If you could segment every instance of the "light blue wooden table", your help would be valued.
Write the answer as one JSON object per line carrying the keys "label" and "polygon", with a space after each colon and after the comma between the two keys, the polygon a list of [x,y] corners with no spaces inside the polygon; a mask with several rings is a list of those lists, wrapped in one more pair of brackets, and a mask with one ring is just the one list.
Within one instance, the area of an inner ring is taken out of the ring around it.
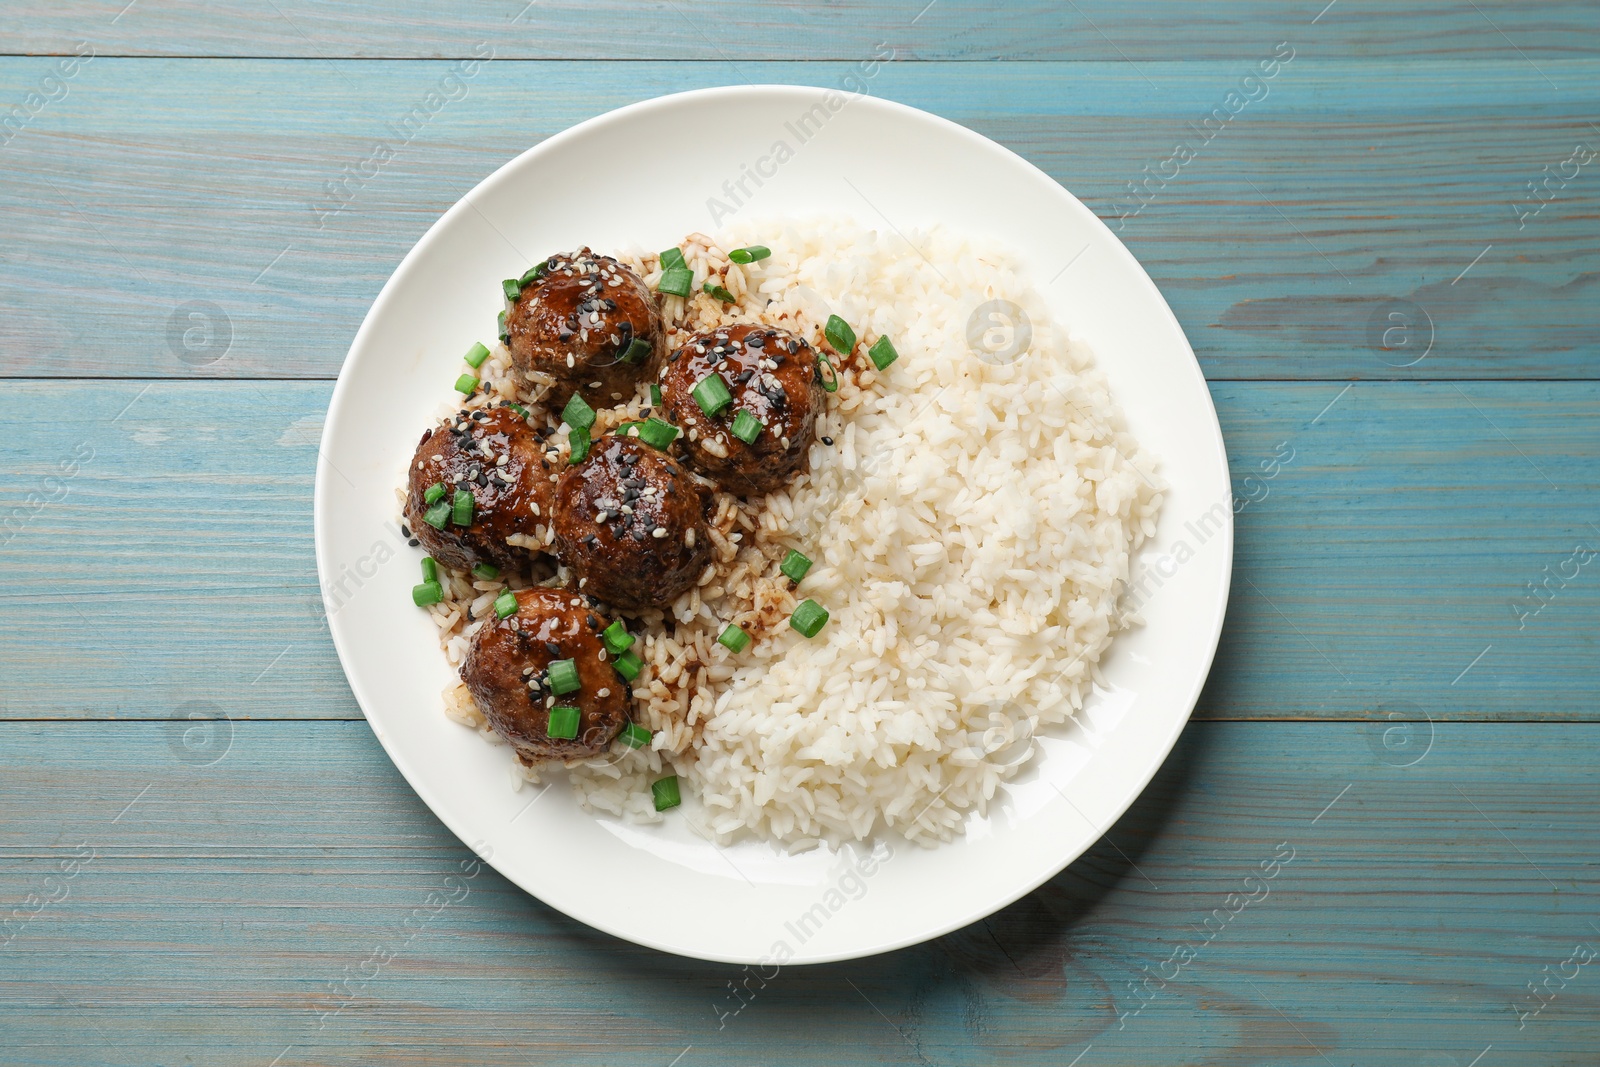
{"label": "light blue wooden table", "polygon": [[[1318,0],[780,3],[475,0],[442,11],[419,0],[12,3],[0,7],[0,315],[4,686],[0,688],[0,1061],[8,1065],[617,1064],[1422,1065],[1591,1065],[1600,1061],[1600,803],[1597,624],[1600,610],[1600,6],[1589,0]],[[344,351],[378,287],[425,228],[478,179],[519,151],[583,118],[660,93],[739,81],[831,84],[883,46],[895,51],[868,91],[948,116],[1017,149],[1114,223],[1176,309],[1212,383],[1241,497],[1235,589],[1219,659],[1192,725],[1146,794],[1098,846],[1040,890],[985,922],[923,946],[868,961],[785,971],[745,1005],[729,989],[737,968],[687,962],[616,942],[562,917],[486,870],[448,907],[431,895],[467,854],[392,770],[347,690],[323,625],[312,556],[310,491],[321,417]],[[457,65],[489,48],[494,56],[325,218],[330,187]],[[1236,912],[1228,901],[1261,862],[1286,855],[1266,895]],[[1230,116],[1181,167],[1162,162],[1219,107]],[[1244,81],[1259,60],[1287,48],[1293,56],[1264,87]],[[1296,457],[1270,480],[1259,467],[1286,441]]]}

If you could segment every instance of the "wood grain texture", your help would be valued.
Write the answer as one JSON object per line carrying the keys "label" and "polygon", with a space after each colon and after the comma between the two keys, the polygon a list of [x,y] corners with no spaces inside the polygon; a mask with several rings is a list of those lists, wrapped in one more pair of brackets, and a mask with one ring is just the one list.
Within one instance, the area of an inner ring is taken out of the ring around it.
{"label": "wood grain texture", "polygon": [[[1223,644],[1198,714],[1215,718],[1596,719],[1594,642],[1600,615],[1600,561],[1563,565],[1578,544],[1600,551],[1600,383],[1487,383],[1222,383],[1213,387],[1230,453],[1239,510],[1235,582]],[[12,382],[0,386],[0,499],[14,502],[0,556],[13,579],[0,626],[10,670],[0,717],[15,719],[166,718],[189,701],[212,701],[239,718],[348,718],[358,716],[328,638],[312,553],[310,492],[328,384],[312,382]],[[397,542],[392,566],[413,567],[417,554]],[[1261,464],[1293,453],[1272,478]],[[1172,514],[1180,528],[1201,516]]]}
{"label": "wood grain texture", "polygon": [[[1600,906],[1593,849],[1575,848],[1600,816],[1600,771],[1572,754],[1600,743],[1595,724],[1442,724],[1425,759],[1405,769],[1381,761],[1370,724],[1193,724],[1141,799],[1097,846],[1044,887],[984,922],[925,945],[864,961],[771,972],[741,1012],[728,984],[747,979],[738,968],[679,960],[607,938],[555,913],[485,868],[445,907],[427,901],[470,854],[420,805],[362,723],[234,723],[230,746],[208,767],[179,761],[162,723],[0,725],[0,796],[8,813],[0,856],[0,901],[13,904],[43,890],[58,901],[7,928],[0,1007],[8,1063],[68,1067],[182,1062],[283,1067],[333,1063],[670,1065],[778,1063],[1066,1064],[1092,1046],[1082,1065],[1389,1063],[1466,1064],[1492,1044],[1491,1064],[1588,1065],[1600,1040],[1600,1002],[1591,965],[1518,1029],[1525,984],[1561,966],[1577,944],[1600,945],[1592,920]],[[1257,896],[1206,939],[1197,929],[1236,893]],[[46,883],[64,858],[94,855],[73,878]],[[1196,954],[1176,975],[1163,966],[1181,942]],[[1292,857],[1266,882],[1244,882],[1275,856]],[[1154,975],[1145,1004],[1129,987]]]}
{"label": "wood grain texture", "polygon": [[275,0],[265,5],[197,0],[71,0],[41,8],[0,9],[0,38],[7,53],[60,53],[87,39],[104,55],[450,58],[470,54],[474,45],[489,40],[507,57],[542,59],[680,59],[722,64],[740,60],[854,59],[886,40],[908,58],[976,60],[1186,60],[1247,57],[1259,36],[1314,32],[1326,54],[1353,57],[1501,57],[1516,47],[1536,59],[1594,55],[1600,45],[1600,14],[1582,0],[1486,0],[1477,6],[1441,0],[1414,0],[1401,8],[1375,0],[1291,3],[1245,0],[1200,6],[1180,0],[1101,0],[1000,2],[996,0],[834,0],[826,5],[766,0],[675,0],[646,4],[620,0],[473,0],[441,7],[418,0]]}
{"label": "wood grain texture", "polygon": [[[1111,221],[1165,292],[1212,379],[1593,378],[1600,374],[1592,311],[1600,269],[1600,186],[1592,162],[1528,220],[1527,184],[1562,166],[1580,143],[1600,149],[1600,60],[1507,57],[1474,62],[1467,78],[1456,61],[1323,60],[1310,36],[1270,84],[1136,213],[1126,187],[1162,163],[1280,37],[1263,27],[1242,59],[1179,63],[886,63],[870,91],[945,115],[1017,149]],[[8,376],[332,377],[380,285],[427,226],[483,176],[527,146],[599,112],[662,93],[743,80],[839,85],[850,63],[623,63],[489,62],[339,214],[318,220],[325,187],[449,72],[444,62],[100,59],[81,65],[64,98],[47,104],[0,148],[0,210],[8,235],[0,272],[10,303],[0,329]],[[0,100],[27,100],[57,60],[0,59]],[[196,301],[212,307],[217,360],[185,361],[178,341]],[[1415,330],[1403,359],[1381,345],[1396,306]],[[684,205],[691,226],[701,224],[699,205]]]}

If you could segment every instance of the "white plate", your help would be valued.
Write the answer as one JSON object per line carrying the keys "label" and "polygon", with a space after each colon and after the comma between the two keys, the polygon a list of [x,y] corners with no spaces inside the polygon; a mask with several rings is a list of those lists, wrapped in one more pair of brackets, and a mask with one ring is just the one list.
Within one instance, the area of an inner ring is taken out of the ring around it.
{"label": "white plate", "polygon": [[[516,884],[568,915],[622,938],[679,954],[734,963],[819,962],[864,956],[916,943],[980,919],[1033,889],[1085,851],[1125,810],[1161,764],[1190,714],[1209,669],[1224,615],[1233,552],[1230,482],[1221,434],[1206,385],[1180,327],[1150,279],[1122,244],[1085,206],[1025,160],[965,128],[906,106],[803,87],[762,86],[699,90],[633,105],[580,124],[508,162],[447,212],[405,258],[374,303],[342,369],[327,415],[314,495],[317,559],[333,638],[356,698],[396,766],[444,823]],[[1082,728],[1042,741],[1042,753],[963,839],[933,849],[878,843],[875,862],[865,848],[787,856],[759,842],[717,850],[675,820],[644,828],[581,812],[561,777],[547,793],[508,788],[509,753],[443,717],[439,693],[452,678],[427,615],[409,606],[420,554],[398,536],[394,490],[416,442],[457,375],[461,355],[475,340],[492,340],[502,280],[558,249],[668,246],[694,230],[716,231],[708,197],[733,205],[723,184],[758,166],[772,175],[745,182],[748,217],[834,213],[897,229],[938,222],[1018,251],[1059,321],[1092,345],[1133,430],[1170,485],[1157,537],[1135,570],[1150,568],[1145,626],[1118,639],[1104,667],[1110,687],[1092,700]],[[781,139],[794,155],[775,168],[770,154]]]}

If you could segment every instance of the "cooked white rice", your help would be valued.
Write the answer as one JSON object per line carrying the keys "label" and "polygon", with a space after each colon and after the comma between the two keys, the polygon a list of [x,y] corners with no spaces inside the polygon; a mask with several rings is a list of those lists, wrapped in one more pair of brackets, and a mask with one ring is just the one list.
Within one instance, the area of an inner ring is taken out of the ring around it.
{"label": "cooked white rice", "polygon": [[[663,301],[672,341],[728,321],[761,321],[788,328],[819,344],[830,312],[849,321],[865,344],[888,335],[901,356],[887,371],[847,370],[820,423],[807,474],[753,505],[719,493],[713,565],[666,615],[646,617],[636,715],[655,732],[650,749],[617,751],[569,769],[579,799],[591,810],[654,821],[649,781],[675,769],[684,783],[685,807],[669,813],[722,840],[753,832],[793,849],[866,837],[882,828],[925,844],[952,837],[1022,765],[1034,735],[1066,723],[1081,706],[1112,637],[1135,620],[1121,602],[1134,552],[1153,531],[1160,500],[1154,465],[1127,433],[1090,352],[1054,324],[1019,268],[1004,254],[940,229],[899,234],[815,219],[740,225],[720,240],[692,234],[682,247],[695,273],[695,297]],[[447,599],[432,609],[451,663],[460,663],[475,621],[503,585],[440,569]],[[1032,322],[1031,344],[1012,362],[985,359],[968,344],[969,316],[993,299],[1019,304]],[[503,348],[483,369],[497,395],[538,401],[541,382],[512,382]],[[810,641],[787,627],[788,614],[805,597],[825,605],[831,621]],[[446,713],[492,738],[463,686],[445,693]],[[797,592],[777,572],[777,562],[793,547],[815,562]],[[730,620],[759,638],[736,656],[714,642]],[[757,243],[773,248],[771,258],[741,268],[723,250]],[[626,410],[602,414],[597,430],[616,425],[650,403],[643,388]],[[653,284],[660,272],[651,256],[621,257]],[[740,299],[728,306],[698,290],[709,277]],[[533,580],[565,578],[555,567]]]}

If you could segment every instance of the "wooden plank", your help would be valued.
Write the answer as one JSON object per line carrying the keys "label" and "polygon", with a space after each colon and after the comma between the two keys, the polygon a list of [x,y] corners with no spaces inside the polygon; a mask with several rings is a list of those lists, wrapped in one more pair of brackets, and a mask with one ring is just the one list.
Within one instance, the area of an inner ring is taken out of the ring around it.
{"label": "wooden plank", "polygon": [[1400,9],[1371,0],[1286,5],[1258,0],[1234,0],[1198,8],[1181,0],[1150,0],[1137,4],[1090,0],[1065,5],[1042,0],[997,4],[976,0],[918,0],[890,5],[854,0],[815,5],[704,0],[693,5],[564,0],[475,0],[441,9],[417,0],[344,0],[336,5],[278,0],[264,8],[238,0],[215,3],[146,3],[124,7],[125,0],[72,0],[42,8],[0,13],[0,37],[7,52],[58,54],[87,39],[106,55],[447,58],[465,55],[485,40],[507,57],[542,59],[677,59],[709,61],[858,58],[885,40],[908,58],[980,60],[1080,60],[1122,55],[1133,61],[1237,58],[1248,55],[1262,37],[1311,36],[1329,56],[1437,57],[1504,56],[1513,44],[1534,59],[1594,55],[1600,23],[1593,6],[1577,0],[1546,0],[1536,3],[1487,0],[1477,8],[1441,0],[1417,0]]}
{"label": "wooden plank", "polygon": [[[1346,718],[1591,720],[1596,717],[1593,640],[1600,614],[1600,570],[1571,558],[1575,546],[1600,547],[1600,486],[1592,459],[1600,450],[1600,383],[1518,383],[1242,383],[1214,385],[1240,502],[1234,592],[1222,648],[1198,714],[1217,718]],[[0,384],[0,476],[9,534],[0,551],[11,581],[0,633],[9,654],[0,717],[15,719],[166,718],[190,701],[210,701],[236,718],[350,718],[358,715],[327,637],[312,557],[310,492],[326,382],[22,382]],[[391,566],[412,566],[413,553],[399,552]]]}
{"label": "wooden plank", "polygon": [[[1591,308],[1600,265],[1600,191],[1589,163],[1528,220],[1527,183],[1572,167],[1575,143],[1599,148],[1600,60],[1481,60],[1464,79],[1456,61],[1324,60],[1307,44],[1252,103],[1137,212],[1127,186],[1154,172],[1248,73],[1245,60],[1180,63],[885,63],[869,91],[954,118],[1020,151],[1113,222],[1168,296],[1212,378],[1593,378],[1598,374]],[[392,121],[439,84],[451,63],[128,59],[100,58],[81,66],[64,99],[46,104],[0,151],[0,210],[9,234],[0,269],[10,306],[0,325],[9,376],[332,377],[375,291],[427,226],[476,181],[520,150],[576,122],[630,101],[738,79],[839,85],[850,63],[738,63],[738,76],[715,64],[490,62],[357,194],[350,208],[319,221],[325,185],[365,158]],[[0,59],[0,99],[26,99],[56,60]],[[173,339],[195,324],[215,330],[197,357]],[[1411,329],[1400,353],[1382,350],[1392,324]],[[1280,38],[1262,31],[1260,56]]]}
{"label": "wooden plank", "polygon": [[[613,940],[556,914],[485,869],[442,908],[428,899],[469,855],[413,798],[362,723],[239,723],[226,757],[207,767],[176,763],[161,723],[0,725],[0,795],[10,816],[0,834],[0,900],[16,906],[36,892],[59,898],[28,920],[13,920],[0,977],[0,1029],[11,1063],[65,1065],[189,1062],[291,1066],[326,1062],[663,1064],[834,1063],[1069,1064],[1133,1065],[1207,1063],[1468,1063],[1493,1046],[1481,1063],[1589,1064],[1600,1037],[1593,966],[1580,968],[1536,1017],[1518,1018],[1530,984],[1566,969],[1575,945],[1599,946],[1593,826],[1600,815],[1600,775],[1586,756],[1600,740],[1594,724],[1447,724],[1426,759],[1402,769],[1375,756],[1371,724],[1194,724],[1133,809],[1078,863],[994,918],[926,945],[869,960],[770,973],[741,1011],[728,984],[747,978],[738,968],[673,959]],[[72,878],[45,882],[61,861],[94,854]]]}

